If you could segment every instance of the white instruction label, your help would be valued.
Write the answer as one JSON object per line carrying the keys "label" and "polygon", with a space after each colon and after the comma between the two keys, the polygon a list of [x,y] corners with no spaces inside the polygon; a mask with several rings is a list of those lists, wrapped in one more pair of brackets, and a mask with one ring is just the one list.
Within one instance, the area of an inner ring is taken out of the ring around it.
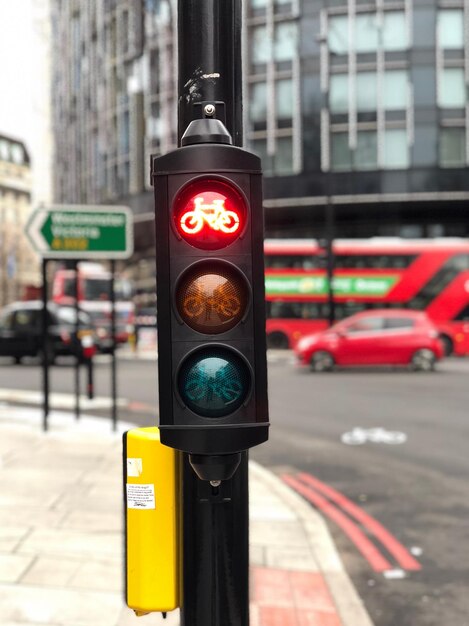
{"label": "white instruction label", "polygon": [[127,458],[127,476],[132,477],[138,477],[142,474],[143,470],[143,460],[140,458]]}
{"label": "white instruction label", "polygon": [[155,497],[154,484],[131,484],[127,483],[126,487],[127,493],[127,509],[155,509]]}

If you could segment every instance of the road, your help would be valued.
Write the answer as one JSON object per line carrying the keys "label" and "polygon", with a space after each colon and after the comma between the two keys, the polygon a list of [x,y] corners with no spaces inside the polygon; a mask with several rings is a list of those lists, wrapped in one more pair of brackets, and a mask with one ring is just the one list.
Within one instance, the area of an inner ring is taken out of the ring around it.
{"label": "road", "polygon": [[[422,567],[421,571],[407,572],[398,567],[394,558],[373,538],[373,543],[393,566],[392,575],[375,572],[357,548],[333,522],[329,524],[346,566],[376,626],[462,626],[469,623],[469,599],[466,588],[469,577],[469,410],[469,361],[453,360],[441,365],[436,373],[422,374],[404,371],[345,371],[328,374],[314,374],[297,370],[288,359],[269,359],[269,391],[272,427],[270,442],[251,451],[252,457],[281,475],[305,472],[335,488],[379,521],[399,541],[415,555]],[[156,366],[154,362],[122,361],[119,365],[119,396],[129,398],[131,411],[122,416],[142,424],[152,424],[157,396]],[[40,373],[38,366],[13,366],[4,361],[0,366],[0,388],[38,389]],[[398,445],[370,442],[353,446],[342,443],[341,436],[357,427],[368,429],[379,427],[404,433],[408,440]],[[65,364],[52,370],[52,386],[55,391],[71,391],[73,387],[73,369]],[[97,366],[97,394],[108,395],[109,366],[103,362]]]}

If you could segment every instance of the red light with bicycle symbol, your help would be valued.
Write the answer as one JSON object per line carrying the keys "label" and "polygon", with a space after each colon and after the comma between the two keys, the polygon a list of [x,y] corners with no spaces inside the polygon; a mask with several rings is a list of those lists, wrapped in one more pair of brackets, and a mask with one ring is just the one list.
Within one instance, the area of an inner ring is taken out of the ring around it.
{"label": "red light with bicycle symbol", "polygon": [[195,247],[208,250],[219,249],[225,247],[237,239],[243,231],[246,217],[246,206],[243,198],[234,188],[221,181],[214,180],[194,183],[185,188],[176,200],[175,205],[174,217],[175,225],[180,237]]}

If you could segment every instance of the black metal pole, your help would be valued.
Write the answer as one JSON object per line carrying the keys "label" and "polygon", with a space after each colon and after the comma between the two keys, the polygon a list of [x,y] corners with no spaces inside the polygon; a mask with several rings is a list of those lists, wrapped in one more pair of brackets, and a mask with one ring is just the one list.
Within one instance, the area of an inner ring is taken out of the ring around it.
{"label": "black metal pole", "polygon": [[90,357],[86,359],[87,361],[87,396],[90,401],[94,398],[94,372],[93,359],[94,358]]}
{"label": "black metal pole", "polygon": [[111,275],[110,290],[111,312],[111,337],[112,341],[111,354],[111,385],[112,407],[112,430],[117,431],[117,378],[116,355],[116,328],[115,305],[116,304],[115,297],[115,261],[111,259]]}
{"label": "black metal pole", "polygon": [[80,356],[79,343],[80,341],[79,334],[79,272],[78,261],[74,261],[74,268],[75,275],[74,284],[74,293],[75,315],[75,331],[74,344],[76,352],[74,366],[74,379],[75,401],[75,416],[76,420],[80,420]]}
{"label": "black metal pole", "polygon": [[42,338],[43,342],[42,359],[43,385],[43,430],[48,431],[49,402],[49,365],[48,361],[49,345],[49,323],[47,305],[48,296],[47,295],[47,259],[43,259],[42,262]]}
{"label": "black metal pole", "polygon": [[178,0],[178,101],[179,105],[178,118],[178,134],[179,140],[192,119],[203,117],[201,102],[219,102],[223,103],[217,110],[216,116],[224,122],[233,139],[234,145],[242,146],[242,86],[241,41],[242,7],[241,0]]}
{"label": "black metal pole", "polygon": [[[241,462],[233,477],[217,486],[198,479],[185,454],[182,476],[183,511],[183,577],[181,611],[181,626],[249,626],[248,452],[241,454]],[[202,102],[217,102],[215,116],[225,122],[235,145],[242,146],[241,0],[178,0],[179,117],[178,141],[191,121],[203,116]]]}

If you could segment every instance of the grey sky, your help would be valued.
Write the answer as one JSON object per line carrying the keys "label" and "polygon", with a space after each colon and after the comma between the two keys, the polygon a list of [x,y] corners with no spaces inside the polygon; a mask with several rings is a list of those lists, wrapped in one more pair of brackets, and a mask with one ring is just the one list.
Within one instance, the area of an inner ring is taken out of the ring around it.
{"label": "grey sky", "polygon": [[0,133],[11,135],[28,143],[32,141],[33,129],[33,108],[32,99],[33,87],[32,83],[35,61],[34,52],[32,18],[32,0],[0,0]]}

